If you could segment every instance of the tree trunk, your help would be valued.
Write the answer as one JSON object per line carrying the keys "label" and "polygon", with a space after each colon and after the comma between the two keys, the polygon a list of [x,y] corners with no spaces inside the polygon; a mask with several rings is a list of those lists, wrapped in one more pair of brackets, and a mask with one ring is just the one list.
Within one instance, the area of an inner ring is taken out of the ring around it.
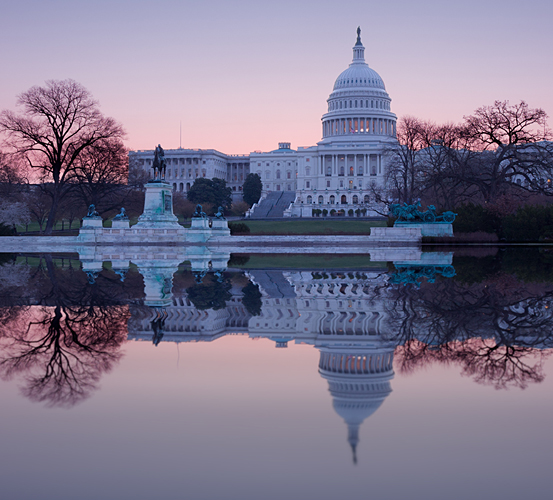
{"label": "tree trunk", "polygon": [[59,201],[57,192],[52,199],[52,204],[49,213],[46,225],[45,235],[51,235],[54,227],[56,214],[58,209]]}

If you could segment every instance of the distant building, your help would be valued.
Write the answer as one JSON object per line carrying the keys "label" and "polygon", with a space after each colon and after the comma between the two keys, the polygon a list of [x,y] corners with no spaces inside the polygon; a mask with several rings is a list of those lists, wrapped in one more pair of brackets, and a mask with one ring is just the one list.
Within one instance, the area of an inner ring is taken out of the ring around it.
{"label": "distant building", "polygon": [[[373,187],[383,187],[385,180],[385,149],[396,142],[396,115],[391,112],[391,99],[386,91],[382,78],[365,62],[364,49],[358,28],[357,42],[353,48],[353,59],[349,67],[338,76],[332,92],[327,100],[328,109],[322,118],[322,140],[315,146],[292,149],[289,142],[281,142],[278,149],[268,152],[253,152],[247,155],[230,156],[214,150],[192,150],[186,149],[166,150],[167,166],[167,180],[172,183],[175,191],[187,191],[197,177],[218,177],[226,180],[238,199],[245,178],[250,172],[257,173],[261,178],[263,185],[262,198],[279,191],[295,192],[295,199],[284,212],[285,216],[311,216],[314,208],[330,210],[345,210],[369,207],[374,202]],[[153,160],[153,150],[147,151],[136,151],[129,153],[132,164],[149,169]]]}

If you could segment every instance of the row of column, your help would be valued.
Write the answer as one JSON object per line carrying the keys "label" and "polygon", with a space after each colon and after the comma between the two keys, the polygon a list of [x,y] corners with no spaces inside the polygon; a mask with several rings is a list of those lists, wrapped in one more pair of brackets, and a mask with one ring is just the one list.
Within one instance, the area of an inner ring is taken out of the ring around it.
{"label": "row of column", "polygon": [[365,133],[377,135],[388,135],[396,137],[396,123],[393,119],[371,118],[342,118],[340,119],[331,119],[323,122],[323,138],[328,136],[343,135],[354,133]]}
{"label": "row of column", "polygon": [[[338,175],[338,164],[341,157],[344,157],[344,172],[345,176],[349,176],[349,167],[347,164],[347,154],[338,155],[339,154],[325,155],[317,157],[319,175],[328,176],[327,166],[324,160],[329,156],[331,156],[331,171],[332,175]],[[365,154],[360,155],[358,154],[354,154],[354,162],[353,166],[354,170],[353,174],[358,176],[358,157],[362,155],[363,159],[361,164],[363,167],[363,173],[369,176],[369,156],[376,156],[376,162],[374,165],[376,172],[370,172],[371,175],[382,174],[382,155],[378,154],[377,155]]]}
{"label": "row of column", "polygon": [[392,370],[393,351],[388,353],[382,353],[370,355],[362,355],[340,354],[328,352],[321,352],[319,367],[322,370],[333,372],[344,373],[359,374],[380,373]]}

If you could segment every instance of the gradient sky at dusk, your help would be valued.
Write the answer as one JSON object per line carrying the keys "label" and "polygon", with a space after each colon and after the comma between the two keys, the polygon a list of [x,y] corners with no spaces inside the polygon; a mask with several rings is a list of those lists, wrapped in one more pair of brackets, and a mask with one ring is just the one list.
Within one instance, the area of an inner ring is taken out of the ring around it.
{"label": "gradient sky at dusk", "polygon": [[17,95],[34,85],[42,85],[45,80],[71,78],[83,84],[100,101],[102,112],[122,122],[128,134],[126,145],[132,149],[150,149],[160,142],[167,149],[179,147],[179,123],[182,119],[182,147],[213,148],[230,154],[274,149],[279,141],[291,141],[293,147],[314,145],[321,137],[320,119],[337,75],[350,64],[357,26],[361,25],[367,63],[380,74],[392,99],[392,110],[400,117],[406,115],[437,121],[458,121],[478,107],[497,100],[526,101],[532,107],[541,107],[553,116],[553,66],[551,61],[553,4],[552,0],[443,2],[434,0],[374,2],[365,0],[315,1],[212,0],[208,1],[136,0],[21,0],[3,3],[0,24],[0,65],[3,77],[0,81],[0,109],[14,108]]}

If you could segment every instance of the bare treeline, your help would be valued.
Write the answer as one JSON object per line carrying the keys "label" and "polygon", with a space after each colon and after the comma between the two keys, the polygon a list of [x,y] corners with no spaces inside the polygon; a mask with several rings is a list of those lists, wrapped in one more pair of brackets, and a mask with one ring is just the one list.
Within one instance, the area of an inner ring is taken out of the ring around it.
{"label": "bare treeline", "polygon": [[401,202],[411,203],[420,199],[434,203],[443,209],[449,209],[469,201],[492,205],[500,202],[503,197],[514,197],[522,199],[534,194],[553,195],[553,145],[550,141],[551,135],[546,123],[547,115],[542,109],[531,109],[524,101],[511,106],[508,101],[497,101],[492,105],[479,108],[472,115],[464,117],[463,123],[441,125],[411,117],[404,117],[399,121],[397,131],[398,144],[390,147],[386,152],[390,162],[386,180],[387,192],[376,193],[384,200],[391,199]]}

